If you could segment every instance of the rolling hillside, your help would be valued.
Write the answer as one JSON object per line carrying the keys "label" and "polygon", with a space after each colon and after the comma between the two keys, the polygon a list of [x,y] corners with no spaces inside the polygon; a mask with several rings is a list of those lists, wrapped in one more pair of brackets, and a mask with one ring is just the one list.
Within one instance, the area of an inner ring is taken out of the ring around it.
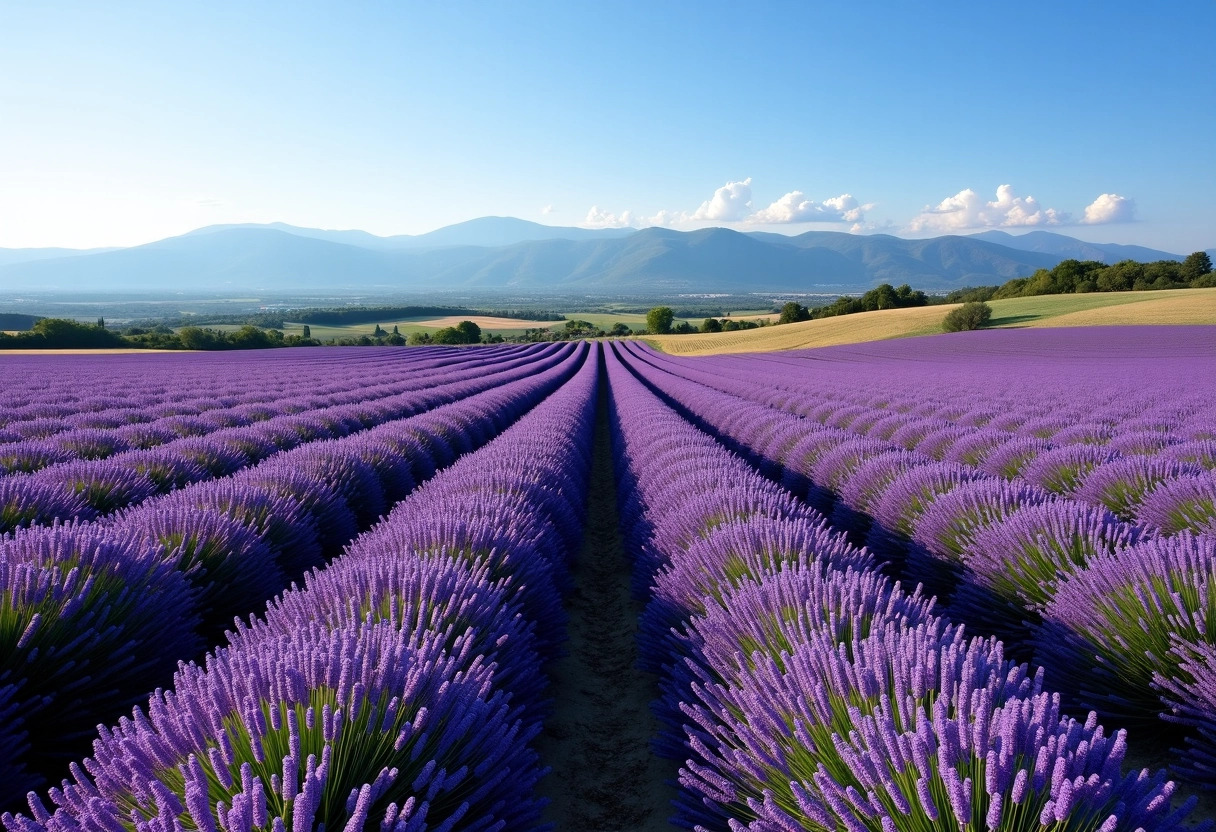
{"label": "rolling hillside", "polygon": [[[1216,289],[1182,289],[1178,290],[1043,296],[990,301],[993,312],[992,328],[1173,324],[1216,324]],[[736,332],[686,335],[650,336],[645,340],[672,354],[693,355],[791,350],[941,333],[941,322],[952,304],[917,308],[884,310]]]}

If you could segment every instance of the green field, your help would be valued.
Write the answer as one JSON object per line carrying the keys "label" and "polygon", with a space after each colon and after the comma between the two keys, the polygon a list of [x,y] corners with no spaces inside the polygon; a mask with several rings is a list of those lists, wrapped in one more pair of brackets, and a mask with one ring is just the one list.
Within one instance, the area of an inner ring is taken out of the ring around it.
{"label": "green field", "polygon": [[990,327],[1010,327],[1032,324],[1047,318],[1093,309],[1136,303],[1162,298],[1168,298],[1183,290],[1169,290],[1158,292],[1124,292],[1054,295],[1050,295],[989,301],[989,306],[994,310]]}
{"label": "green field", "polygon": [[[466,317],[480,324],[483,334],[510,336],[521,334],[525,328],[539,328],[560,329],[566,326],[566,321],[528,321],[508,319],[494,319],[500,326],[483,323],[483,316],[453,316]],[[567,320],[584,320],[603,330],[609,330],[616,322],[624,323],[634,330],[645,329],[646,315],[638,313],[589,312],[585,313],[565,313]],[[373,335],[377,322],[337,325],[309,324],[312,338],[324,341]],[[394,325],[404,337],[416,332],[433,333],[442,327],[422,324],[436,320],[434,315],[399,318],[389,318],[377,323],[383,330],[391,332]],[[771,315],[771,309],[738,311],[732,317],[737,319]],[[302,335],[303,323],[287,321],[281,330],[287,335]],[[242,327],[234,324],[216,324],[208,328],[224,331],[236,331]],[[685,321],[699,328],[704,318],[677,318],[674,323]]]}
{"label": "green field", "polygon": [[[631,329],[637,330],[646,328],[646,315],[637,313],[583,313],[565,313],[568,319],[584,320],[603,330],[609,330],[613,324],[620,322],[629,325]],[[736,319],[772,314],[770,309],[735,312],[731,317]],[[705,317],[698,318],[676,318],[672,324],[685,322],[699,328]],[[558,327],[564,326],[564,322],[556,322]]]}

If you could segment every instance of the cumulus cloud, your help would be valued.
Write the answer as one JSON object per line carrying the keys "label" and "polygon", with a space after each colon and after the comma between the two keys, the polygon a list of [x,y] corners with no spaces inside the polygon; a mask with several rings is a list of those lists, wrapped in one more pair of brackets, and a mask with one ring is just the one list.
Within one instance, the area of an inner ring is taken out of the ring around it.
{"label": "cumulus cloud", "polygon": [[617,214],[602,210],[597,206],[592,206],[584,220],[583,226],[593,228],[617,228],[634,226],[634,216],[631,211],[627,210]]}
{"label": "cumulus cloud", "polygon": [[693,214],[691,218],[695,220],[736,221],[744,219],[751,210],[751,177],[742,181],[730,182],[716,190],[712,198],[704,202]]}
{"label": "cumulus cloud", "polygon": [[549,215],[554,213],[554,208],[552,204],[548,204],[543,207],[540,211],[541,215]]}
{"label": "cumulus cloud", "polygon": [[694,211],[665,209],[648,216],[628,210],[616,214],[593,205],[582,224],[587,227],[598,228],[640,227],[657,226],[675,228],[692,226],[700,227],[707,223],[786,224],[812,222],[865,223],[865,213],[874,207],[873,203],[862,203],[848,193],[819,202],[808,198],[802,191],[791,191],[762,210],[753,211],[751,177],[738,181],[728,181]]}
{"label": "cumulus cloud", "polygon": [[876,223],[867,221],[863,222],[856,222],[849,228],[849,232],[855,234],[895,234],[900,230],[897,224],[889,220],[886,220],[880,223]]}
{"label": "cumulus cloud", "polygon": [[1063,225],[1069,221],[1069,215],[1052,208],[1043,208],[1033,196],[1019,197],[1014,192],[1011,185],[998,186],[995,201],[986,201],[970,188],[941,201],[936,207],[927,206],[909,225],[910,231],[952,231],[976,228],[1007,228]]}
{"label": "cumulus cloud", "polygon": [[1134,217],[1135,204],[1133,200],[1117,194],[1110,194],[1104,193],[1095,199],[1084,211],[1083,224],[1101,224],[1133,221]]}
{"label": "cumulus cloud", "polygon": [[689,218],[689,214],[685,212],[672,211],[664,209],[654,215],[644,219],[644,224],[649,226],[674,227],[686,223]]}
{"label": "cumulus cloud", "polygon": [[819,202],[808,199],[802,191],[791,191],[767,207],[756,212],[746,219],[750,222],[760,224],[777,224],[811,222],[845,222],[858,223],[864,220],[865,213],[875,207],[873,203],[860,204],[851,194],[845,194]]}

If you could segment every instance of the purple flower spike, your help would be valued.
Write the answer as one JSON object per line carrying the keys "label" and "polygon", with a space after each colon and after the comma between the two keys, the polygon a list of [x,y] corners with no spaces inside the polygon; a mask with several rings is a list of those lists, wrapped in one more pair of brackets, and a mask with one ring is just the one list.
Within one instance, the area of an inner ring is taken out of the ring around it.
{"label": "purple flower spike", "polygon": [[1136,519],[1141,525],[1157,528],[1167,535],[1186,530],[1216,535],[1216,474],[1205,472],[1204,474],[1181,478],[1163,483],[1148,493],[1140,505]]}
{"label": "purple flower spike", "polygon": [[0,652],[0,679],[18,681],[15,695],[28,739],[25,753],[5,764],[19,773],[0,781],[0,803],[8,805],[43,779],[58,776],[68,759],[85,750],[96,723],[126,709],[168,678],[177,659],[194,655],[201,649],[192,593],[183,576],[165,559],[161,548],[125,545],[92,526],[56,526],[17,531],[11,538],[0,538],[0,596],[8,625],[4,629],[6,642]]}
{"label": "purple flower spike", "polygon": [[1209,618],[1216,609],[1216,538],[1181,533],[1171,538],[1147,539],[1111,554],[1094,557],[1084,568],[1063,579],[1043,613],[1043,624],[1034,641],[1037,654],[1049,670],[1056,685],[1076,695],[1085,706],[1128,723],[1156,723],[1162,710],[1161,685],[1186,676],[1180,667],[1187,645],[1211,645],[1216,623]]}
{"label": "purple flower spike", "polygon": [[1038,620],[1039,612],[1053,597],[1057,583],[1095,558],[1142,538],[1141,529],[1121,522],[1107,510],[1070,501],[1054,501],[1020,508],[1000,521],[978,531],[964,558],[965,575],[949,605],[957,616],[1007,640],[1011,644],[1022,644],[1030,638],[1030,629]]}

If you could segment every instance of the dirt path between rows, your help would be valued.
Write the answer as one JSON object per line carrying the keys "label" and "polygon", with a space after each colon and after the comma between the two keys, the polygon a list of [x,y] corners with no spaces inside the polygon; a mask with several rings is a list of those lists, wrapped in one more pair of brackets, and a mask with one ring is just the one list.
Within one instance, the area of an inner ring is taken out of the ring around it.
{"label": "dirt path between rows", "polygon": [[649,704],[657,694],[657,678],[636,669],[636,631],[640,606],[630,597],[628,564],[619,532],[605,389],[602,379],[585,541],[573,570],[575,588],[565,604],[570,617],[567,655],[555,662],[550,675],[555,709],[536,745],[544,763],[553,769],[539,789],[550,801],[545,817],[560,832],[588,832],[672,830],[668,822],[676,792],[667,782],[674,779],[677,766],[652,754],[649,742],[658,729]]}

